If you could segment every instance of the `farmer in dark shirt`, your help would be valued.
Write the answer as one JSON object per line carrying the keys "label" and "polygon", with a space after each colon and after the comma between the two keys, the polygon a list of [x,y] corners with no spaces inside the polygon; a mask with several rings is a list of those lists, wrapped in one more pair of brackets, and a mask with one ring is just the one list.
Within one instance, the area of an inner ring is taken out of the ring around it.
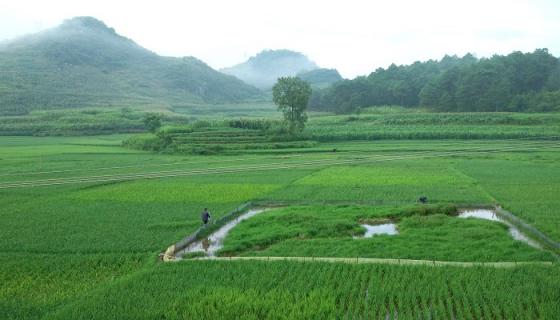
{"label": "farmer in dark shirt", "polygon": [[208,212],[208,208],[204,208],[204,210],[201,215],[201,218],[205,226],[208,222],[211,216],[209,210]]}

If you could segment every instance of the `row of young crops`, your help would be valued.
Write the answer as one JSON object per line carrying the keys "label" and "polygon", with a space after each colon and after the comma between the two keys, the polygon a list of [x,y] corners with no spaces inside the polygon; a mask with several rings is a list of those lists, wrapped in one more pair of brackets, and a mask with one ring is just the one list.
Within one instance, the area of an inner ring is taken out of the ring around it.
{"label": "row of young crops", "polygon": [[374,122],[378,124],[405,125],[425,124],[426,125],[489,125],[556,125],[560,120],[560,115],[556,114],[518,113],[486,113],[482,112],[458,113],[438,113],[416,112],[397,112],[393,111],[386,114],[366,114],[352,115],[338,118],[348,122]]}
{"label": "row of young crops", "polygon": [[259,119],[234,119],[230,120],[216,120],[212,121],[198,120],[188,125],[178,126],[167,126],[162,128],[154,134],[136,135],[122,142],[124,146],[135,149],[180,154],[213,154],[225,152],[235,152],[243,150],[279,149],[290,148],[304,148],[316,146],[317,142],[311,141],[306,137],[291,136],[286,133],[285,123],[278,121]]}
{"label": "row of young crops", "polygon": [[[560,278],[550,278],[553,273],[560,271],[557,267],[544,267],[530,266],[513,269],[473,268],[439,268],[419,266],[357,265],[329,263],[271,262],[239,262],[189,261],[163,265],[88,297],[54,314],[52,318],[62,319],[70,316],[77,319],[106,318],[116,314],[125,314],[131,318],[202,319],[234,318],[251,319],[380,319],[388,317],[392,319],[550,319],[555,318],[560,310],[557,302],[560,298]],[[150,295],[142,294],[149,287]]]}
{"label": "row of young crops", "polygon": [[505,114],[460,114],[438,113],[403,113],[396,114],[338,116],[312,118],[307,129],[312,138],[321,141],[401,139],[495,139],[542,137],[553,139],[560,135],[560,128],[557,115]]}
{"label": "row of young crops", "polygon": [[496,126],[490,125],[486,126],[478,125],[402,125],[398,126],[392,125],[380,125],[373,123],[360,123],[349,125],[345,123],[341,123],[330,126],[325,126],[318,123],[309,125],[308,132],[312,138],[321,141],[367,140],[422,139],[428,140],[435,139],[503,139],[526,138],[536,138],[557,139],[560,134],[560,126]]}
{"label": "row of young crops", "polygon": [[560,139],[560,127],[557,115],[497,114],[449,114],[407,113],[403,114],[336,116],[320,116],[312,117],[303,133],[288,135],[286,123],[278,120],[262,119],[230,119],[198,120],[182,125],[168,125],[162,128],[155,134],[141,135],[125,140],[124,145],[135,149],[184,154],[207,154],[256,149],[307,148],[318,145],[315,141],[328,142],[356,140],[391,140],[422,139],[427,140],[450,139],[541,139],[556,140]]}

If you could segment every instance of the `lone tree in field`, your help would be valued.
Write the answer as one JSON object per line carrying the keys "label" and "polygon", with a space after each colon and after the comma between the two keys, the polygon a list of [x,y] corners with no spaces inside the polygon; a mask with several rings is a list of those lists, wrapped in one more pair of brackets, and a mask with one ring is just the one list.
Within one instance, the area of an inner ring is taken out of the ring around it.
{"label": "lone tree in field", "polygon": [[157,131],[161,126],[161,120],[162,116],[160,114],[152,113],[146,113],[143,118],[143,122],[146,129],[153,133]]}
{"label": "lone tree in field", "polygon": [[308,83],[296,77],[281,77],[273,87],[273,101],[278,106],[278,110],[283,112],[284,118],[289,123],[289,131],[292,135],[297,132],[301,132],[304,128],[307,117],[306,110],[311,93],[311,88]]}

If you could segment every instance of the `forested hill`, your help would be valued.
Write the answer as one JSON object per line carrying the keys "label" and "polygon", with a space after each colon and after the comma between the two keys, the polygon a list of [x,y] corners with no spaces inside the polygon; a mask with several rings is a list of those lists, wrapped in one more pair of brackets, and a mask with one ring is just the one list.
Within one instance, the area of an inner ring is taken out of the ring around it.
{"label": "forested hill", "polygon": [[262,89],[270,89],[276,82],[279,77],[288,76],[294,76],[299,73],[314,70],[319,68],[317,64],[301,53],[288,50],[265,50],[250,58],[245,62],[239,64],[228,68],[220,69],[224,73],[232,75],[250,84]]}
{"label": "forested hill", "polygon": [[407,107],[425,106],[440,111],[526,111],[535,112],[560,111],[560,64],[559,59],[550,54],[547,49],[539,49],[531,53],[514,52],[506,56],[496,55],[490,58],[478,59],[469,54],[461,58],[454,56],[447,56],[438,61],[433,60],[400,66],[392,65],[386,69],[379,68],[368,76],[339,82],[323,90],[315,90],[310,102],[310,109],[334,111],[340,113],[352,112],[361,107],[380,105],[399,105]]}
{"label": "forested hill", "polygon": [[344,80],[336,69],[332,69],[320,68],[321,69],[316,69],[309,71],[297,73],[297,77],[298,77],[307,82],[314,88],[324,88],[329,86],[335,83]]}
{"label": "forested hill", "polygon": [[102,106],[167,105],[186,102],[205,103],[236,102],[261,96],[261,92],[237,79],[214,70],[198,59],[191,57],[179,58],[163,57],[143,48],[131,40],[119,35],[100,21],[90,17],[78,17],[66,21],[56,28],[0,44],[0,114],[21,114],[33,109],[44,108],[59,108],[89,106]]}

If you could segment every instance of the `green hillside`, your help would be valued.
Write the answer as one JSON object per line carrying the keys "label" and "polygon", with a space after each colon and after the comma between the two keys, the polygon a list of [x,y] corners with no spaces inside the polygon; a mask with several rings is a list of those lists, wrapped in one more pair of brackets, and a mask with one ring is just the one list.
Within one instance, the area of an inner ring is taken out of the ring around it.
{"label": "green hillside", "polygon": [[187,103],[227,103],[243,101],[260,97],[260,91],[231,76],[215,71],[203,62],[193,57],[176,58],[160,56],[140,46],[133,41],[120,35],[100,21],[90,17],[78,17],[66,21],[55,28],[0,44],[0,114],[24,114],[33,109],[69,108],[74,107],[152,105],[164,106]]}
{"label": "green hillside", "polygon": [[336,69],[330,69],[322,68],[313,70],[299,73],[297,76],[303,80],[309,82],[313,88],[325,88],[335,83],[344,80]]}

